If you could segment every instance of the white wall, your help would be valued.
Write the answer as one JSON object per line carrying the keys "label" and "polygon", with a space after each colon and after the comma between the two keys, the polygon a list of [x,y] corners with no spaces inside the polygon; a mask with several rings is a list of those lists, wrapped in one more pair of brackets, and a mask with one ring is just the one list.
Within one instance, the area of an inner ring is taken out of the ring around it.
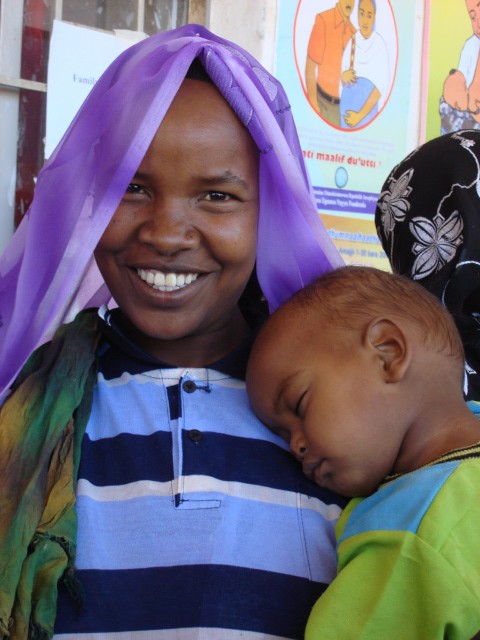
{"label": "white wall", "polygon": [[276,24],[277,0],[207,0],[206,25],[210,30],[220,36],[235,42],[247,50],[262,63],[265,68],[272,72],[274,67]]}

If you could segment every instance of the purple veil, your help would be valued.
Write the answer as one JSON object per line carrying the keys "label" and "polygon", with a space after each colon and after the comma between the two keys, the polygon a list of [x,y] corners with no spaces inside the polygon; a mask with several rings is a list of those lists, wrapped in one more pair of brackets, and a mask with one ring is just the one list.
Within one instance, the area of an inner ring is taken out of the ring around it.
{"label": "purple veil", "polygon": [[318,216],[288,100],[281,85],[245,50],[197,25],[188,25],[172,31],[156,34],[127,49],[108,68],[97,82],[57,147],[39,174],[33,203],[0,260],[0,394],[8,387],[32,351],[50,337],[60,324],[71,320],[80,309],[105,303],[111,298],[92,257],[93,251],[143,157],[193,59],[199,58],[213,82],[250,132],[260,151],[259,175],[260,205],[256,270],[260,285],[272,311],[313,277],[343,263]]}

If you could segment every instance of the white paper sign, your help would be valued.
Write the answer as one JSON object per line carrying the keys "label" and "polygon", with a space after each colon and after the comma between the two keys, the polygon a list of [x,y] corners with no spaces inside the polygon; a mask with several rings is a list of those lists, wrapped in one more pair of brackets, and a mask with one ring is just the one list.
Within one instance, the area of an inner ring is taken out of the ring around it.
{"label": "white paper sign", "polygon": [[123,51],[136,42],[146,37],[144,33],[120,31],[113,33],[76,25],[66,22],[55,20],[51,37],[48,70],[46,126],[45,155],[47,159],[58,143],[89,92],[108,65]]}

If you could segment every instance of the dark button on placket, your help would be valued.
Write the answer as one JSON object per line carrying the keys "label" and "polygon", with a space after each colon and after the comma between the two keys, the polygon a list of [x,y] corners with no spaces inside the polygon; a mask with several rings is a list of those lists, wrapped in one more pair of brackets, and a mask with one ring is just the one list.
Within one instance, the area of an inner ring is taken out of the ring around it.
{"label": "dark button on placket", "polygon": [[192,429],[188,431],[188,437],[191,441],[196,443],[200,441],[203,437],[203,433],[197,429]]}
{"label": "dark button on placket", "polygon": [[193,393],[197,388],[196,383],[190,380],[186,380],[188,381],[183,382],[182,386],[183,390],[187,393]]}

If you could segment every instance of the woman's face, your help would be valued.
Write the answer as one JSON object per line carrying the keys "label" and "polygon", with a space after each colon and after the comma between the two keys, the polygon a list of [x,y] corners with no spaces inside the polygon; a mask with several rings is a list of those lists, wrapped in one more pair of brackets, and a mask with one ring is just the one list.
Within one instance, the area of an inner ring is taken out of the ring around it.
{"label": "woman's face", "polygon": [[258,152],[250,136],[214,85],[188,78],[183,83],[95,251],[97,264],[115,300],[128,320],[133,337],[144,349],[160,358],[177,358],[176,364],[190,366],[205,364],[222,355],[238,344],[241,322],[237,304],[255,264],[258,209]]}
{"label": "woman's face", "polygon": [[368,39],[371,35],[373,31],[375,19],[375,8],[372,0],[360,0],[359,9],[359,13],[358,18],[360,31],[364,38]]}
{"label": "woman's face", "polygon": [[479,5],[478,0],[466,0],[466,5],[472,24],[473,33],[478,37],[480,37],[480,9]]}

